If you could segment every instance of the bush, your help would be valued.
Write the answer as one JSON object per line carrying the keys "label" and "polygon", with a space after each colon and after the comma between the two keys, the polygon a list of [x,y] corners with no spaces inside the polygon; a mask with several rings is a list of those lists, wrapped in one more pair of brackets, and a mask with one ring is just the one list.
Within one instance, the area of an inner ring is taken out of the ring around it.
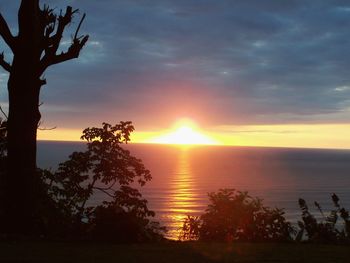
{"label": "bush", "polygon": [[[302,221],[298,222],[299,227],[299,231],[296,240],[299,241],[303,240],[304,236],[306,232],[307,240],[313,242],[328,242],[332,243],[337,242],[350,242],[350,221],[349,212],[344,208],[340,206],[339,202],[339,198],[336,194],[332,194],[331,198],[334,205],[335,209],[331,210],[328,215],[325,215],[319,203],[314,201],[314,203],[319,212],[321,216],[321,220],[317,221],[316,217],[311,214],[306,203],[305,199],[299,199],[299,205],[302,211]],[[344,225],[342,229],[338,223],[338,218],[342,218]]]}
{"label": "bush", "polygon": [[92,217],[90,217],[89,224],[92,227],[91,234],[92,239],[97,240],[102,240],[124,242],[147,241],[158,240],[162,239],[162,234],[165,228],[161,228],[158,223],[149,221],[149,217],[153,217],[155,214],[147,208],[147,202],[145,199],[141,199],[141,194],[136,190],[129,187],[123,186],[120,191],[117,191],[115,200],[111,202],[106,202],[101,206],[96,207]]}
{"label": "bush", "polygon": [[186,217],[182,230],[180,234],[180,239],[185,240],[218,241],[284,241],[291,240],[291,234],[295,232],[291,225],[284,217],[284,210],[276,208],[274,209],[264,206],[261,199],[250,197],[247,192],[242,192],[231,189],[222,189],[217,192],[208,194],[210,203],[207,208],[205,213],[199,217]]}

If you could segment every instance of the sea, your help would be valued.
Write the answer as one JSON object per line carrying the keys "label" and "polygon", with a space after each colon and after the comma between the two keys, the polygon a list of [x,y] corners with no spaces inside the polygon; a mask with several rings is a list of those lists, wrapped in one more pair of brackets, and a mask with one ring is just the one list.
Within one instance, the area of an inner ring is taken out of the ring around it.
{"label": "sea", "polygon": [[[177,239],[184,219],[188,215],[197,216],[205,212],[208,202],[208,193],[225,188],[235,189],[239,191],[247,191],[251,196],[262,198],[265,205],[272,207],[284,208],[286,218],[294,224],[301,219],[301,212],[298,205],[298,198],[305,199],[311,211],[318,217],[319,213],[314,205],[314,201],[318,202],[325,211],[332,209],[331,194],[335,193],[339,196],[341,205],[350,210],[350,150],[283,148],[253,147],[219,146],[191,146],[144,144],[128,144],[127,147],[133,155],[141,159],[146,167],[152,174],[152,180],[140,189],[143,197],[147,199],[149,208],[157,213],[154,220],[159,222],[168,229],[166,236],[171,239]],[[64,162],[73,151],[81,151],[86,149],[86,145],[78,142],[66,142],[38,141],[38,163],[39,167],[55,170],[60,162]],[[105,197],[97,193],[91,203],[99,204]]]}

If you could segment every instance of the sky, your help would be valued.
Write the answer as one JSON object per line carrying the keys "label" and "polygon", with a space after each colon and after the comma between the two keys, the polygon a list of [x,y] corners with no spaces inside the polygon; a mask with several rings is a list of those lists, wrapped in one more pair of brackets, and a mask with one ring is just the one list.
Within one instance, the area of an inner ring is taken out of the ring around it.
{"label": "sky", "polygon": [[[87,15],[80,32],[90,34],[90,40],[78,59],[50,67],[45,74],[48,84],[42,88],[41,97],[42,127],[58,127],[51,131],[39,131],[39,139],[78,140],[80,131],[87,127],[99,125],[103,122],[116,123],[122,120],[132,120],[136,129],[134,141],[143,142],[171,130],[179,119],[186,118],[193,120],[202,133],[212,137],[222,144],[303,147],[350,148],[350,52],[350,2],[338,0],[235,0],[148,0],[53,1],[40,1],[49,4],[58,11],[67,5],[71,5]],[[13,32],[17,31],[16,18],[19,1],[0,0],[0,11],[8,21]],[[6,111],[7,105],[7,74],[0,70],[0,103]],[[62,42],[62,50],[68,47],[70,39],[79,21],[79,14],[68,30]],[[9,59],[12,55],[1,41],[0,47]]]}

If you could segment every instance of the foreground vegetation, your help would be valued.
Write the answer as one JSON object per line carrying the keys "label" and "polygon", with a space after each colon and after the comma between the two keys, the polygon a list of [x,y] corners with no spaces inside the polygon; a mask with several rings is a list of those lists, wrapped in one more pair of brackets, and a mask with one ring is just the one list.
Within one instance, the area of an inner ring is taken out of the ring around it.
{"label": "foreground vegetation", "polygon": [[[159,241],[164,239],[165,228],[153,220],[155,213],[148,208],[148,202],[138,190],[152,179],[150,171],[146,169],[141,160],[133,156],[121,146],[130,140],[130,135],[134,128],[131,122],[121,122],[113,126],[104,122],[101,128],[88,128],[83,131],[82,139],[86,141],[87,149],[83,152],[75,152],[70,155],[68,160],[60,164],[57,171],[37,169],[37,189],[42,205],[31,211],[36,217],[35,224],[31,225],[31,235],[12,235],[0,230],[0,240],[21,240],[25,237],[34,240],[69,240],[113,242],[122,243]],[[286,220],[284,209],[265,207],[262,199],[251,197],[248,193],[230,189],[221,189],[216,192],[209,193],[209,203],[204,213],[199,216],[189,216],[184,220],[182,228],[179,232],[179,239],[184,241],[227,242],[298,242],[307,241],[317,243],[350,244],[350,212],[341,205],[339,197],[335,194],[331,196],[334,207],[330,212],[324,211],[319,203],[314,203],[322,218],[312,215],[305,200],[299,198],[299,204],[301,211],[301,220],[296,227]],[[0,120],[0,174],[6,173],[7,145],[6,123]],[[96,192],[104,195],[104,201],[98,205],[91,202]],[[4,212],[0,210],[0,215]]]}
{"label": "foreground vegetation", "polygon": [[[81,139],[86,141],[86,150],[81,152],[73,152],[67,161],[61,163],[56,171],[37,169],[36,180],[36,198],[41,200],[40,206],[32,207],[31,216],[35,219],[25,232],[13,233],[5,228],[6,224],[1,224],[5,211],[0,207],[0,240],[20,240],[24,239],[41,240],[70,240],[128,242],[145,242],[162,240],[165,228],[160,226],[158,222],[153,220],[155,213],[149,209],[147,200],[143,198],[139,189],[152,179],[150,171],[146,169],[141,160],[135,157],[127,150],[120,146],[130,141],[130,133],[135,129],[130,122],[121,122],[115,125],[104,123],[101,128],[88,128],[84,130]],[[7,122],[0,119],[0,176],[7,173],[6,166],[8,158]],[[99,203],[93,202],[93,195],[99,193],[103,201]],[[11,203],[10,198],[6,197],[7,202]],[[21,210],[22,206],[16,209]]]}
{"label": "foreground vegetation", "polygon": [[209,203],[204,214],[197,216],[189,216],[184,220],[182,228],[180,232],[179,239],[189,241],[234,242],[279,242],[294,241],[298,242],[305,241],[317,243],[342,244],[350,244],[350,218],[349,211],[342,207],[339,197],[333,193],[331,197],[333,202],[334,208],[329,212],[324,211],[319,203],[314,202],[314,205],[318,208],[321,218],[317,219],[309,210],[308,206],[305,200],[300,198],[299,203],[302,221],[298,221],[298,227],[294,227],[291,223],[286,220],[283,209],[275,208],[271,208],[264,205],[262,199],[252,197],[246,192],[237,191],[234,189],[221,189],[216,192],[209,193]]}
{"label": "foreground vegetation", "polygon": [[121,245],[105,244],[81,243],[0,243],[0,262],[72,262],[77,263],[82,262],[86,263],[91,262],[126,262],[130,263],[137,262],[179,262],[183,263],[192,262],[287,262],[306,262],[310,263],[315,262],[320,263],[325,262],[349,262],[350,253],[349,246],[333,245],[277,243],[230,243],[232,244],[218,243],[184,242],[172,242],[169,243]]}

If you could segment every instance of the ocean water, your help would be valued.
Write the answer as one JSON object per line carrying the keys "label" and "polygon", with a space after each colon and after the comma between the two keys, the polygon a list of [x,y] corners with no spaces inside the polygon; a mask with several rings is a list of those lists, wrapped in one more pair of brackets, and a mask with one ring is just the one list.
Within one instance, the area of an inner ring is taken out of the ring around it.
{"label": "ocean water", "polygon": [[[285,148],[241,147],[209,146],[181,146],[138,144],[127,145],[132,154],[142,159],[146,167],[151,171],[153,179],[141,189],[142,194],[149,202],[149,207],[156,212],[156,219],[169,229],[167,237],[176,239],[184,217],[188,215],[199,215],[203,213],[208,203],[207,193],[215,191],[221,188],[232,188],[242,191],[248,191],[251,196],[256,196],[264,199],[264,204],[285,209],[287,219],[295,223],[299,220],[301,213],[298,206],[298,198],[304,198],[317,216],[317,211],[313,206],[313,201],[318,201],[326,211],[332,208],[331,194],[336,193],[340,198],[341,204],[350,209],[350,150],[295,149]],[[55,169],[59,163],[67,159],[68,155],[74,151],[82,150],[86,147],[83,143],[61,142],[42,142],[38,143],[38,166]],[[95,200],[96,204],[101,201],[102,196],[96,195]]]}

